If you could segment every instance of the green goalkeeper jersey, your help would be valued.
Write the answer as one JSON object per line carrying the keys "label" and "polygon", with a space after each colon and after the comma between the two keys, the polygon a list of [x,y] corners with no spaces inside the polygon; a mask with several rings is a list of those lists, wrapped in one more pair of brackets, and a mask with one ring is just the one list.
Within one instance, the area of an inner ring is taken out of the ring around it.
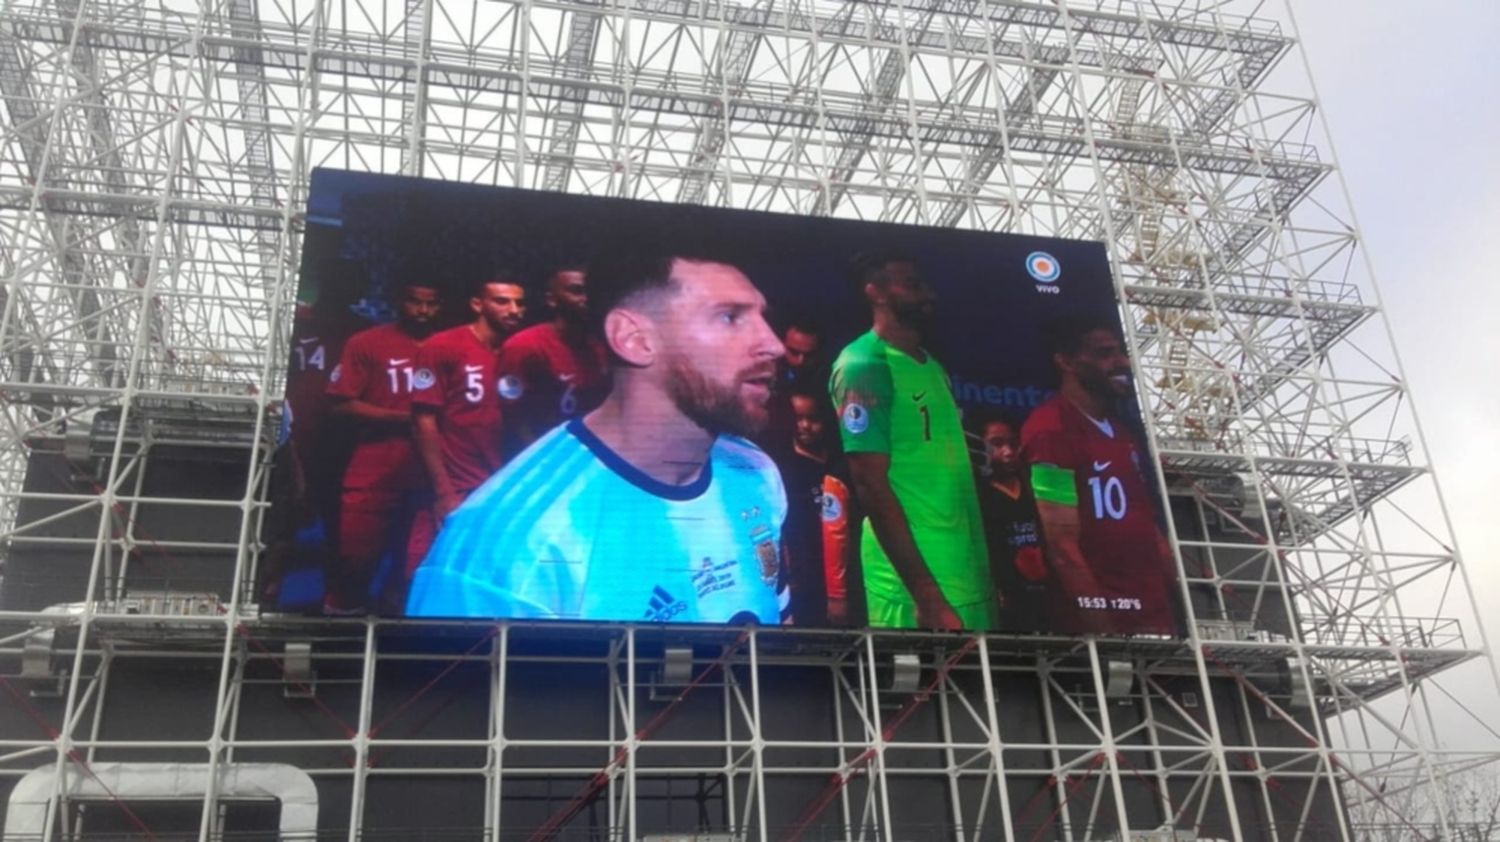
{"label": "green goalkeeper jersey", "polygon": [[[886,342],[871,331],[856,339],[841,352],[834,365],[829,386],[833,403],[838,410],[844,451],[889,454],[889,481],[907,517],[915,542],[937,584],[952,606],[989,601],[994,595],[972,469],[957,407],[950,392],[946,371],[929,355],[922,363]],[[887,599],[912,599],[866,519],[861,544],[861,559],[866,590],[872,595]]]}

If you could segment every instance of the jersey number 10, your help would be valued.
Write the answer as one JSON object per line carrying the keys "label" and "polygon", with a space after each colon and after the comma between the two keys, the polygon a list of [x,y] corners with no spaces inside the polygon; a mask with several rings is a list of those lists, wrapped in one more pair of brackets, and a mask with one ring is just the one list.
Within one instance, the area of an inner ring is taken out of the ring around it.
{"label": "jersey number 10", "polygon": [[1123,520],[1127,511],[1127,501],[1122,482],[1116,477],[1101,478],[1096,476],[1089,478],[1088,482],[1092,495],[1095,519],[1107,518],[1115,520]]}

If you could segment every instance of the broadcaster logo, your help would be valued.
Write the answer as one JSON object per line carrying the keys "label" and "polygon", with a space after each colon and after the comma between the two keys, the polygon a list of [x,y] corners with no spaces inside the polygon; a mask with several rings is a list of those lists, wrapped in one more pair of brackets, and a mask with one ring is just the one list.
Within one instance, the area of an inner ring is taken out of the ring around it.
{"label": "broadcaster logo", "polygon": [[1043,251],[1035,251],[1028,255],[1025,262],[1028,274],[1037,282],[1043,284],[1053,284],[1060,278],[1060,263],[1050,254]]}

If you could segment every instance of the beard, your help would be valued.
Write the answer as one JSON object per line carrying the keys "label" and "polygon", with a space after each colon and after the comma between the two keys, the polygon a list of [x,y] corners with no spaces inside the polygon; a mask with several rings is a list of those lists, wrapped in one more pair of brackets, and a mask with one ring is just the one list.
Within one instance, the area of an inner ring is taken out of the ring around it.
{"label": "beard", "polygon": [[432,320],[402,319],[401,324],[407,334],[412,337],[418,339],[424,339],[434,333],[436,325]]}
{"label": "beard", "polygon": [[893,305],[892,312],[901,324],[914,331],[925,340],[931,338],[935,332],[936,322],[936,312],[933,302],[912,302]]}
{"label": "beard", "polygon": [[487,313],[483,317],[488,326],[495,334],[508,337],[519,330],[524,320],[521,316],[508,316],[496,318]]}
{"label": "beard", "polygon": [[1101,371],[1092,373],[1088,376],[1080,378],[1080,382],[1089,393],[1111,405],[1120,400],[1129,396],[1131,390],[1127,372],[1125,382],[1117,384],[1113,375]]}
{"label": "beard", "polygon": [[764,402],[751,400],[742,396],[741,387],[746,380],[758,377],[774,377],[775,366],[771,362],[739,370],[728,385],[711,381],[686,358],[676,357],[668,366],[668,392],[678,410],[703,429],[714,434],[726,433],[746,438],[756,436],[767,424],[769,416]]}

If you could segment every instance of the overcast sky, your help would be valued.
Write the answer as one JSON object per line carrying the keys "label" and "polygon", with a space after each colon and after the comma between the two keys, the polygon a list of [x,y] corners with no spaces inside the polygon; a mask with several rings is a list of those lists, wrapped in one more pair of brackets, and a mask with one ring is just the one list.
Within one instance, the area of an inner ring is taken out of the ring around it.
{"label": "overcast sky", "polygon": [[[1363,236],[1438,476],[1492,642],[1500,630],[1500,568],[1500,490],[1494,481],[1500,465],[1500,377],[1495,329],[1500,321],[1500,292],[1494,262],[1500,240],[1500,56],[1493,39],[1500,26],[1500,3],[1495,0],[1362,0],[1358,4],[1323,0],[1291,0],[1291,6]],[[1489,712],[1489,722],[1500,722],[1500,696],[1487,672],[1466,667],[1459,683],[1465,699]],[[1286,17],[1278,2],[1266,6],[1269,15]]]}

